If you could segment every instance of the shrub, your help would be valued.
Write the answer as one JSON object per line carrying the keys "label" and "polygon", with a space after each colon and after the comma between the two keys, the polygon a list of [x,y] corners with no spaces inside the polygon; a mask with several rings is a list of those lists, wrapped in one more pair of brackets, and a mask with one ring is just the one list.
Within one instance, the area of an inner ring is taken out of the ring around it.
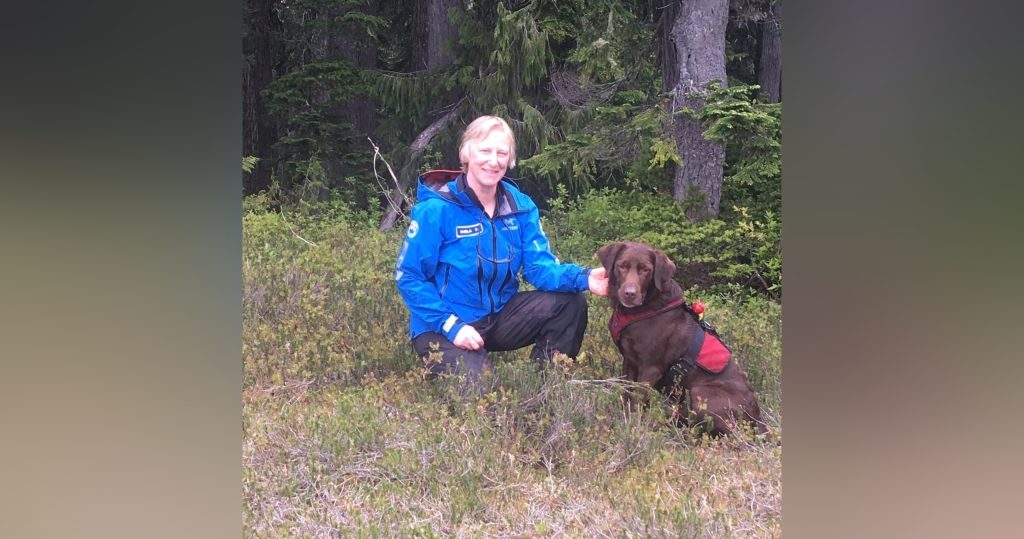
{"label": "shrub", "polygon": [[388,372],[407,370],[414,360],[407,338],[407,314],[393,283],[393,264],[401,239],[400,232],[384,234],[368,223],[296,214],[290,216],[257,207],[243,216],[243,351],[246,384],[283,384],[298,380],[357,380],[371,374],[378,377]]}
{"label": "shrub", "polygon": [[768,210],[762,216],[751,216],[745,208],[736,208],[736,219],[728,221],[717,219],[694,223],[687,220],[682,209],[671,197],[635,191],[627,192],[611,189],[595,190],[573,202],[568,202],[563,195],[550,201],[551,206],[546,218],[546,228],[559,252],[565,259],[596,262],[595,253],[600,246],[613,241],[641,241],[665,251],[677,265],[677,278],[687,287],[694,286],[719,290],[730,290],[732,284],[781,300],[781,224],[777,216]]}

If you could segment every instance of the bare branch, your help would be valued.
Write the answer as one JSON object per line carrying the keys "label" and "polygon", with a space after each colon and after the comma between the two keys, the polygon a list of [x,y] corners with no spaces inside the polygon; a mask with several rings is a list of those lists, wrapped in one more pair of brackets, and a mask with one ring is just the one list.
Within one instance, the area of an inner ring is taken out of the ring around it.
{"label": "bare branch", "polygon": [[388,162],[381,154],[379,148],[371,138],[367,137],[368,140],[373,147],[375,152],[373,163],[374,175],[384,195],[390,206],[392,211],[399,213],[405,216],[401,209],[401,205],[395,203],[393,196],[389,192],[389,188],[386,188],[380,179],[376,164],[378,157],[384,162],[395,186],[394,192],[398,196],[402,196],[406,204],[411,205],[411,201],[405,194],[391,166]]}
{"label": "bare branch", "polygon": [[311,246],[316,246],[316,244],[300,236],[286,219],[285,213],[282,209],[281,213],[282,219],[293,235],[307,244]]}

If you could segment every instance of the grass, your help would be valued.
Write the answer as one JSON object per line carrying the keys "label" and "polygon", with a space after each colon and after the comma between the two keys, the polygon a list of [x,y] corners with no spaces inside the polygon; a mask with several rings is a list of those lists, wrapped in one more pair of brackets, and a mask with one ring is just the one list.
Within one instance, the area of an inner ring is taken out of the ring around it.
{"label": "grass", "polygon": [[[405,313],[389,275],[401,237],[342,223],[304,228],[301,218],[290,216],[287,224],[271,213],[251,212],[246,216],[244,249],[243,392],[243,534],[255,537],[771,537],[781,536],[781,307],[765,300],[702,296],[709,320],[716,324],[756,386],[771,433],[768,440],[745,434],[712,441],[673,425],[667,406],[654,406],[643,412],[626,413],[620,398],[626,383],[617,379],[619,359],[607,332],[608,306],[601,298],[590,298],[590,320],[581,356],[575,361],[560,361],[543,376],[535,372],[525,350],[495,355],[496,371],[477,391],[451,378],[426,383],[408,344]],[[295,239],[295,230],[314,245]]]}

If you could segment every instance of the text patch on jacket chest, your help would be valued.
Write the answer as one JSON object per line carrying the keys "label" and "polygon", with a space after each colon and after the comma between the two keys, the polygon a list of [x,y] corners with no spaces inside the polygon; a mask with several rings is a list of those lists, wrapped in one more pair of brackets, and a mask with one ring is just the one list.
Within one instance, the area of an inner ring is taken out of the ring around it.
{"label": "text patch on jacket chest", "polygon": [[456,237],[459,238],[470,237],[480,235],[483,231],[483,224],[477,222],[476,224],[460,226],[456,226]]}
{"label": "text patch on jacket chest", "polygon": [[512,231],[518,230],[518,222],[515,217],[508,217],[503,219],[502,218],[503,229]]}

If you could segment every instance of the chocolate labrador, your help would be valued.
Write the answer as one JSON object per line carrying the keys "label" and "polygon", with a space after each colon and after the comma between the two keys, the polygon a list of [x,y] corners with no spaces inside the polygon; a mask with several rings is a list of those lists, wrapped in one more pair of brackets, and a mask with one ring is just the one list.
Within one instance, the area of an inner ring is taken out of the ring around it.
{"label": "chocolate labrador", "polygon": [[623,374],[629,380],[647,384],[670,396],[681,409],[685,391],[689,393],[688,410],[693,421],[707,425],[712,435],[728,434],[738,421],[751,421],[759,432],[765,432],[756,395],[743,370],[731,357],[731,353],[711,326],[699,318],[685,302],[682,288],[673,278],[676,267],[664,252],[642,243],[617,242],[600,247],[598,256],[609,277],[608,295],[614,311],[609,328],[623,358]]}

